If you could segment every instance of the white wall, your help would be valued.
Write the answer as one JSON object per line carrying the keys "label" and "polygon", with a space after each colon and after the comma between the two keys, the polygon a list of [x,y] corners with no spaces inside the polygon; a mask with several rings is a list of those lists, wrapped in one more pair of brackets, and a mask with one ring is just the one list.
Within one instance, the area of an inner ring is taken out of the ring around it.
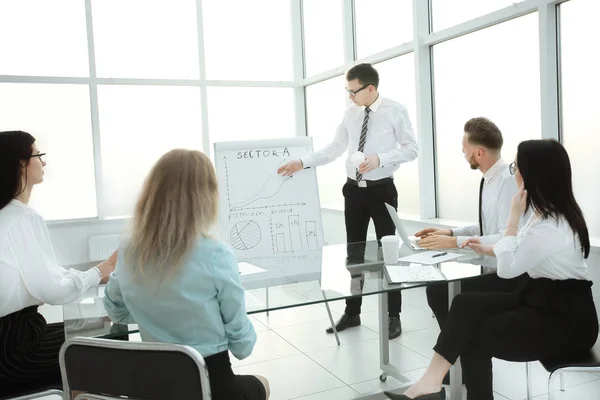
{"label": "white wall", "polygon": [[88,263],[88,238],[92,236],[112,234],[120,234],[126,228],[126,221],[122,219],[117,220],[91,221],[69,223],[49,223],[49,230],[59,264],[67,266],[84,263]]}

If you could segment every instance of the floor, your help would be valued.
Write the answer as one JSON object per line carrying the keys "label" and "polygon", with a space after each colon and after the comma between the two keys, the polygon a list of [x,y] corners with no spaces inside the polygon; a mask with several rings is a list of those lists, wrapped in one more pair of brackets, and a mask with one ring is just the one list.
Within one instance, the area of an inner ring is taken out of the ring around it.
{"label": "floor", "polygon": [[[271,400],[348,400],[365,393],[378,392],[399,387],[399,382],[390,377],[385,383],[379,381],[377,296],[366,296],[363,301],[362,325],[340,333],[341,345],[337,347],[334,337],[325,333],[328,322],[326,310],[322,304],[273,312],[268,316],[261,314],[251,316],[258,336],[258,340],[252,355],[241,362],[232,358],[235,372],[239,374],[260,374],[268,378],[271,385]],[[411,378],[416,379],[422,374],[432,355],[432,347],[439,332],[436,322],[427,304],[423,288],[403,292],[403,310],[401,316],[404,333],[390,344],[390,353],[392,361]],[[494,360],[494,387],[496,400],[522,400],[526,398],[525,364]],[[600,374],[576,373],[565,375],[567,390],[561,393],[556,382],[556,400],[591,400],[600,399]],[[548,375],[538,362],[532,365],[534,399],[547,399],[547,381]],[[270,298],[284,299],[301,297],[307,288],[293,290],[289,288],[271,289]],[[344,311],[344,302],[332,302],[331,307],[335,319]]]}

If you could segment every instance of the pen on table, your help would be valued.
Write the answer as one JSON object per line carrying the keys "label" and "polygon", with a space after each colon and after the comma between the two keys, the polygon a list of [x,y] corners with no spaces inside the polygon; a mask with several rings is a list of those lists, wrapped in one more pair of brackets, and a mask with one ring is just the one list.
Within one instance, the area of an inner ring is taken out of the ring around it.
{"label": "pen on table", "polygon": [[441,252],[443,253],[439,253],[432,256],[432,258],[434,257],[438,257],[442,256],[447,255],[447,252]]}

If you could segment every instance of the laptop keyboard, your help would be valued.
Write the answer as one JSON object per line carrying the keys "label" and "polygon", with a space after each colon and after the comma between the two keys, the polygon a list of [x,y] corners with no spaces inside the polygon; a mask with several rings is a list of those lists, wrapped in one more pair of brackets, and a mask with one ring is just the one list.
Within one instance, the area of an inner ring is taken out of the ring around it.
{"label": "laptop keyboard", "polygon": [[414,249],[423,250],[425,249],[421,247],[420,247],[418,243],[420,241],[417,239],[410,239],[410,241]]}

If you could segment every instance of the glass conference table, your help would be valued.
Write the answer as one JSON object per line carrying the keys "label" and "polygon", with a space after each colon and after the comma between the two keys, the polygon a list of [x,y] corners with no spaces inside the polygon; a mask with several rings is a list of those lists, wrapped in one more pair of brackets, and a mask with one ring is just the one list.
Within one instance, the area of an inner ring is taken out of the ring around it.
{"label": "glass conference table", "polygon": [[[375,240],[370,242],[324,246],[317,250],[308,250],[263,258],[243,260],[253,266],[240,264],[241,281],[246,289],[246,306],[248,314],[267,313],[271,311],[324,303],[332,326],[334,322],[328,302],[359,296],[377,295],[379,306],[379,351],[381,374],[380,379],[384,382],[389,374],[403,384],[397,391],[402,392],[411,382],[390,361],[388,331],[388,309],[387,296],[388,292],[426,286],[433,283],[390,284],[384,274],[382,252]],[[114,324],[109,319],[103,305],[104,287],[92,289],[77,301],[63,306],[63,316],[67,338],[78,336],[116,338],[139,332],[137,325]],[[451,250],[462,255],[449,262],[443,262],[435,265],[449,283],[449,301],[460,292],[460,284],[462,280],[472,279],[483,274],[495,273],[495,258],[481,257],[471,251]],[[462,399],[462,373],[458,361],[451,375],[451,399]],[[275,288],[289,288],[301,296],[269,298],[269,291]],[[358,398],[371,399],[382,398],[380,393],[371,393]],[[400,250],[401,257],[415,253],[403,245]],[[335,331],[335,340],[340,344],[338,335]]]}

